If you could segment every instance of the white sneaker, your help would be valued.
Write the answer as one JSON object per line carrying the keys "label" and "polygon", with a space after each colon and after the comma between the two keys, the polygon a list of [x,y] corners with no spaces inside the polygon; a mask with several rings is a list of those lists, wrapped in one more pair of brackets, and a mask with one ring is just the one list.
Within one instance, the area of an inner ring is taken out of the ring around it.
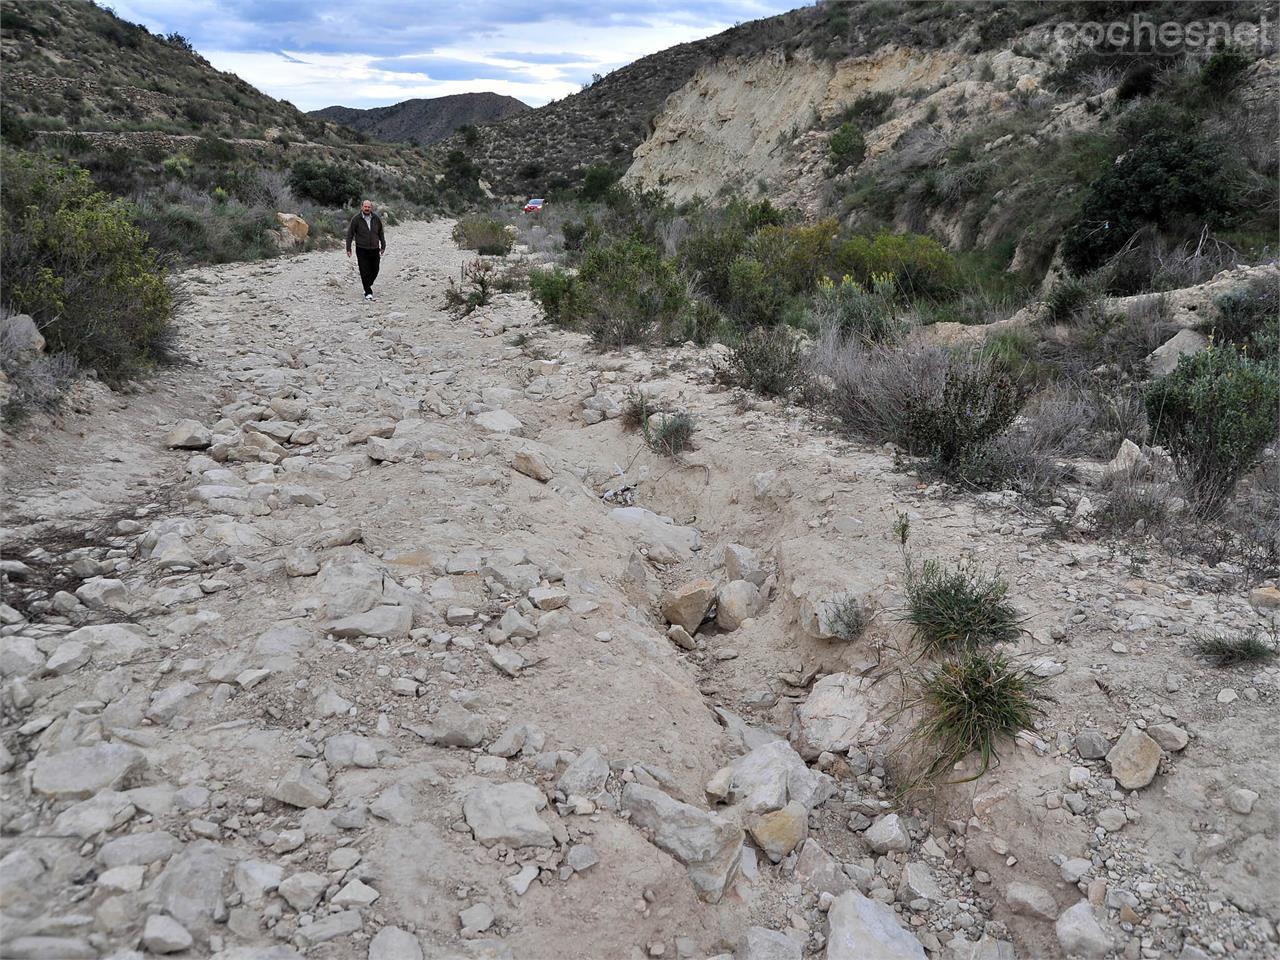
{"label": "white sneaker", "polygon": [[364,300],[372,302],[376,298],[371,294],[364,294]]}

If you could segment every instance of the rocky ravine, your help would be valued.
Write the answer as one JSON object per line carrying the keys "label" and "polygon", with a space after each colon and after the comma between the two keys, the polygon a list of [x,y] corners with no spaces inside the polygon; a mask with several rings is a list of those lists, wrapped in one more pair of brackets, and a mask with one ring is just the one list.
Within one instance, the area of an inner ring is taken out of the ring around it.
{"label": "rocky ravine", "polygon": [[[1102,545],[1047,538],[1041,521],[1006,494],[948,501],[893,468],[892,452],[852,448],[785,407],[741,403],[713,385],[710,351],[593,355],[576,335],[536,328],[528,301],[512,296],[462,322],[440,312],[441,290],[465,259],[439,221],[396,230],[378,304],[366,305],[340,252],[192,271],[194,299],[183,324],[194,365],[166,372],[142,395],[106,398],[63,428],[7,440],[5,599],[2,628],[4,845],[0,876],[4,957],[191,956],[233,958],[599,957],[878,958],[1275,956],[1279,903],[1276,669],[1212,671],[1186,656],[1192,630],[1265,623],[1244,597],[1197,594],[1198,572],[1166,557],[1137,562]],[[885,777],[903,764],[892,647],[903,646],[899,554],[890,532],[898,511],[909,515],[918,556],[974,555],[1003,570],[1028,618],[1020,646],[1056,696],[1038,736],[1025,737],[981,780],[945,789],[925,806],[894,806]],[[700,447],[678,464],[654,456],[618,424],[619,403],[633,387],[698,416]],[[865,640],[848,646],[824,637],[825,603],[852,594],[880,612]]]}

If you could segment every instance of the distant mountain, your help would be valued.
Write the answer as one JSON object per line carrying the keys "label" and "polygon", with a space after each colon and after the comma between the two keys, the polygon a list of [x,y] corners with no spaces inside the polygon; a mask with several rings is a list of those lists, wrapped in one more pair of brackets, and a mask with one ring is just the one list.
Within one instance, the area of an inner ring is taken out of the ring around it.
{"label": "distant mountain", "polygon": [[514,97],[485,92],[460,94],[433,98],[412,99],[384,107],[360,109],[335,105],[309,112],[310,116],[344,125],[384,142],[404,142],[427,145],[441,141],[463,126],[481,124],[503,119],[530,110],[529,106]]}

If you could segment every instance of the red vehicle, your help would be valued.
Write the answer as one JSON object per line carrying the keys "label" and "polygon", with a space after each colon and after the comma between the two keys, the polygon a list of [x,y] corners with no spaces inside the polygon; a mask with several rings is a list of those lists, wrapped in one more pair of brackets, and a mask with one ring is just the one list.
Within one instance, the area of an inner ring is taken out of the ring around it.
{"label": "red vehicle", "polygon": [[540,213],[546,201],[540,198],[535,198],[529,200],[523,207],[522,212],[526,214],[535,213]]}

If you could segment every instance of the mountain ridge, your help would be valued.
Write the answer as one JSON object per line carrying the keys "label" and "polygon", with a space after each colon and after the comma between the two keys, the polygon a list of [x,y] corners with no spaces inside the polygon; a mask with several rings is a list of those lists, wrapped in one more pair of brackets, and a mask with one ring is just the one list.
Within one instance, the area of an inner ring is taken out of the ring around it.
{"label": "mountain ridge", "polygon": [[462,127],[488,123],[526,112],[533,108],[516,98],[491,92],[455,94],[430,98],[413,98],[381,107],[357,108],[335,105],[307,112],[307,116],[344,125],[375,139],[386,142],[407,142],[424,146],[436,143],[446,138]]}

